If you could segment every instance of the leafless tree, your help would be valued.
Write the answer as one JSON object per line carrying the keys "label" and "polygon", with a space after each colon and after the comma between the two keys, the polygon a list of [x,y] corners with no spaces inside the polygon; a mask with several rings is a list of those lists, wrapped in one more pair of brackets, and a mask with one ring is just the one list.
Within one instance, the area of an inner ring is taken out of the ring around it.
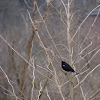
{"label": "leafless tree", "polygon": [[[73,0],[60,0],[60,5],[56,7],[54,4],[55,0],[54,1],[48,0],[46,0],[46,8],[45,12],[41,12],[41,6],[38,5],[38,1],[34,0],[33,4],[33,8],[29,6],[27,1],[25,0],[24,0],[27,6],[32,9],[32,13],[28,10],[26,11],[31,25],[32,25],[32,35],[30,36],[27,44],[26,57],[25,57],[15,49],[16,47],[14,42],[12,42],[12,46],[1,34],[0,37],[7,45],[12,66],[14,70],[14,73],[16,77],[16,83],[12,82],[4,70],[2,66],[0,66],[0,69],[6,78],[9,85],[11,86],[12,92],[8,90],[1,85],[0,85],[4,90],[8,92],[9,95],[13,96],[16,100],[18,99],[25,100],[29,99],[34,100],[46,100],[44,99],[54,100],[58,99],[59,100],[90,100],[94,99],[95,100],[99,100],[100,89],[99,82],[100,84],[99,77],[99,71],[98,70],[100,66],[100,64],[98,60],[99,58],[100,44],[99,35],[94,34],[91,32],[94,27],[96,27],[95,24],[98,20],[99,16],[99,10],[93,21],[89,23],[89,19],[91,14],[96,10],[100,9],[100,5],[96,6],[94,9],[89,12],[85,18],[80,24],[80,25],[76,23],[77,18],[76,14],[80,12],[78,11],[74,11],[74,6]],[[71,65],[73,69],[79,73],[78,75],[71,73],[64,72],[61,67],[61,61],[63,60],[67,62]],[[21,58],[24,62],[24,67],[22,68],[18,67],[18,66],[15,55],[16,55]],[[33,54],[34,49],[34,45],[35,45],[38,44],[36,52]],[[27,23],[25,19],[25,21],[25,26]],[[95,82],[97,86],[94,86]],[[22,16],[24,20],[24,16],[22,15]],[[97,30],[95,30],[96,34]],[[97,75],[98,77],[95,76]]]}

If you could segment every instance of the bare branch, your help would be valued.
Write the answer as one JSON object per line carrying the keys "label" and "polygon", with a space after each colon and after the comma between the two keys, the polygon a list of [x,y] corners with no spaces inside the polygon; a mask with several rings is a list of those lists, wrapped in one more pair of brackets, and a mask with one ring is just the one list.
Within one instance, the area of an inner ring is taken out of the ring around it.
{"label": "bare branch", "polygon": [[72,41],[80,29],[81,27],[90,15],[93,11],[100,7],[100,5],[99,5],[93,9],[87,16],[80,25],[73,36],[72,39]]}
{"label": "bare branch", "polygon": [[51,99],[49,95],[47,87],[46,86],[46,91],[48,99],[51,100]]}
{"label": "bare branch", "polygon": [[[96,70],[94,69],[97,69],[100,65],[99,63],[98,65],[91,70],[84,78],[80,83],[80,84],[83,83],[88,76],[94,71]],[[79,84],[78,84],[73,88],[76,88]]]}
{"label": "bare branch", "polygon": [[33,92],[35,79],[35,68],[34,63],[34,59],[32,59],[32,62],[31,62],[33,66],[33,78],[32,83],[31,96],[31,100],[33,100]]}
{"label": "bare branch", "polygon": [[12,89],[13,94],[16,100],[18,100],[17,96],[16,96],[14,88],[7,75],[4,70],[3,70],[1,66],[0,67],[1,71],[2,71],[6,78],[8,82]]}
{"label": "bare branch", "polygon": [[41,81],[40,84],[40,88],[37,100],[39,100],[41,95],[42,88]]}
{"label": "bare branch", "polygon": [[99,93],[100,93],[100,87],[91,97],[86,100],[91,100],[92,99]]}

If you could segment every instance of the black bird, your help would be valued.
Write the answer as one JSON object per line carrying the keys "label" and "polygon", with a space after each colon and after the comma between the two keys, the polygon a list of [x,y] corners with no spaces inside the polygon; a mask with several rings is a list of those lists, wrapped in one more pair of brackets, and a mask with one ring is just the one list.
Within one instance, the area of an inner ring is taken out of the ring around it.
{"label": "black bird", "polygon": [[74,71],[74,69],[72,69],[72,67],[68,64],[66,62],[62,61],[62,68],[66,71],[71,72],[75,72],[77,74],[79,74]]}

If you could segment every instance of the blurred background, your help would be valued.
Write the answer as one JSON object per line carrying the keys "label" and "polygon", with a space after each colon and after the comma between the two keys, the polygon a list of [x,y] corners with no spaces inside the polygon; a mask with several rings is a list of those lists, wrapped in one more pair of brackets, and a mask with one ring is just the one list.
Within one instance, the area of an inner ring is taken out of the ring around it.
{"label": "blurred background", "polygon": [[[63,60],[71,64],[70,61],[69,49],[69,45],[68,41],[73,37],[73,40],[71,44],[71,52],[72,54],[71,59],[73,63],[73,67],[76,71],[81,73],[78,76],[73,78],[73,100],[100,100],[100,51],[100,9],[99,4],[100,6],[100,0],[71,0],[70,3],[69,13],[70,19],[70,24],[69,31],[70,35],[68,38],[68,18],[66,14],[66,10],[64,4],[68,10],[68,0],[0,0],[0,67],[0,100],[13,100],[17,99],[24,100],[71,100],[69,96],[70,94],[70,83],[69,81],[71,72],[66,75],[62,72],[61,65],[61,61]],[[5,72],[8,77],[13,87],[12,88],[7,79]],[[64,97],[63,99],[58,86],[60,86],[61,86],[61,90]],[[32,26],[31,18],[34,23],[36,28],[36,29]],[[15,91],[15,96],[14,94]]]}

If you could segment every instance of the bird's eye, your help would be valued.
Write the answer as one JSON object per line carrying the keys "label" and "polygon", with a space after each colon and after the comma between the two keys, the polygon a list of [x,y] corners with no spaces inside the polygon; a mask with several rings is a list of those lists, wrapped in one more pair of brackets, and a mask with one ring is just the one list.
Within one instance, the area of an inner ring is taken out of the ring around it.
{"label": "bird's eye", "polygon": [[63,66],[65,66],[64,64]]}

